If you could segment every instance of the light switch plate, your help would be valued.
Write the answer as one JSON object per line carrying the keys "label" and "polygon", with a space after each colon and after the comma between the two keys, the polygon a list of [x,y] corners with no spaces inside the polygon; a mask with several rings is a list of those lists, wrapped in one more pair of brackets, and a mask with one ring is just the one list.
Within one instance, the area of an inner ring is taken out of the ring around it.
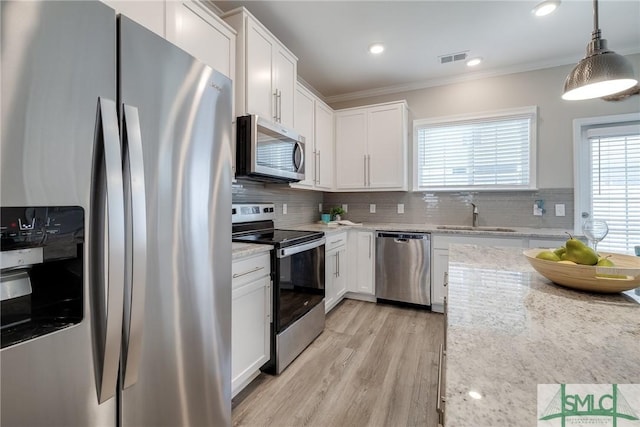
{"label": "light switch plate", "polygon": [[283,204],[282,211],[283,209],[283,215],[286,215],[287,213],[287,204]]}
{"label": "light switch plate", "polygon": [[370,213],[376,213],[376,204],[370,204]]}
{"label": "light switch plate", "polygon": [[565,216],[565,204],[555,204],[555,215],[558,216]]}
{"label": "light switch plate", "polygon": [[322,203],[319,203],[318,208],[318,210],[321,214],[322,212]]}
{"label": "light switch plate", "polygon": [[346,214],[348,211],[348,205],[346,204],[342,204],[342,208]]}
{"label": "light switch plate", "polygon": [[400,203],[398,204],[397,205],[397,213],[400,214],[404,214],[404,204]]}

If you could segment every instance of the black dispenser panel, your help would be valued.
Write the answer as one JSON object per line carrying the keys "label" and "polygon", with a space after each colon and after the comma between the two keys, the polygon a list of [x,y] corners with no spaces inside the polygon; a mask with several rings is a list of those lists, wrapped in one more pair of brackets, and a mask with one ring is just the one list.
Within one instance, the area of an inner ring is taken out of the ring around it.
{"label": "black dispenser panel", "polygon": [[83,276],[84,210],[80,207],[70,206],[54,207],[1,207],[0,224],[2,260],[1,271],[1,285],[2,296],[0,312],[1,349],[48,334],[79,323],[83,316]]}

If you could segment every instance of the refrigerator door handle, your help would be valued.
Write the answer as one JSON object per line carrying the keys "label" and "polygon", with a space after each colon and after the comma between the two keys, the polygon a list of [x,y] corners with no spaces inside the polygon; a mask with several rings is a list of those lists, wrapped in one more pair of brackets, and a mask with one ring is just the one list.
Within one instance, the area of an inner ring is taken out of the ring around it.
{"label": "refrigerator door handle", "polygon": [[122,113],[123,124],[124,178],[126,216],[127,238],[127,250],[125,276],[125,282],[123,356],[123,363],[124,375],[123,388],[127,388],[137,382],[140,362],[145,307],[147,240],[146,208],[142,140],[138,108],[124,104]]}
{"label": "refrigerator door handle", "polygon": [[96,380],[99,404],[113,397],[116,393],[121,346],[123,307],[125,236],[124,223],[124,202],[120,142],[116,104],[113,100],[98,98],[98,131],[96,135],[97,146],[94,167],[94,190],[92,194],[92,226],[93,244],[91,248],[92,294],[93,298],[95,334]]}

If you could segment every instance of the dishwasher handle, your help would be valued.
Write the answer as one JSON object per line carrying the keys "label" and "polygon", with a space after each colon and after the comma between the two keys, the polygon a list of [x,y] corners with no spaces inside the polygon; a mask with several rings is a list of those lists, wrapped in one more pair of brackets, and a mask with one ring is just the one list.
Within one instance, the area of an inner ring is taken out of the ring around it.
{"label": "dishwasher handle", "polygon": [[409,233],[399,232],[377,232],[377,238],[393,238],[397,242],[406,242],[410,240],[430,240],[430,233],[413,233],[407,232]]}

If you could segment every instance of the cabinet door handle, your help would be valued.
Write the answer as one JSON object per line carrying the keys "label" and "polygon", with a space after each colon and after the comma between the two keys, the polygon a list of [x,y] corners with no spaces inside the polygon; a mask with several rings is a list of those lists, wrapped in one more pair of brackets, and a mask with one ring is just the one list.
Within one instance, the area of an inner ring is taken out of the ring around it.
{"label": "cabinet door handle", "polygon": [[281,97],[281,90],[277,89],[276,88],[276,93],[277,93],[276,97],[277,111],[277,119],[280,124],[282,122],[282,118]]}
{"label": "cabinet door handle", "polygon": [[267,323],[271,323],[272,317],[271,318],[272,306],[272,296],[273,298],[272,289],[272,281],[269,281],[269,282],[266,288],[267,293],[267,297],[265,303],[267,304],[266,311],[267,317],[266,315]]}
{"label": "cabinet door handle", "polygon": [[319,149],[317,153],[318,158],[318,162],[317,175],[318,176],[317,181],[318,186],[320,183],[320,178],[321,160],[321,153]]}
{"label": "cabinet door handle", "polygon": [[264,269],[264,266],[259,266],[261,267],[255,267],[254,269],[241,273],[237,273],[233,274],[232,278],[236,278],[250,274],[258,271]]}
{"label": "cabinet door handle", "polygon": [[369,244],[368,246],[369,252],[369,259],[373,258],[372,257],[372,236],[370,235],[368,236],[369,240]]}
{"label": "cabinet door handle", "polygon": [[365,154],[363,159],[364,163],[363,167],[364,179],[364,185],[366,188],[367,184],[367,157]]}
{"label": "cabinet door handle", "polygon": [[445,295],[443,300],[444,304],[444,309],[443,307],[444,315],[444,347],[443,345],[444,351],[446,351],[447,347],[447,335],[448,317],[448,313],[447,315],[448,309],[448,299],[446,295]]}
{"label": "cabinet door handle", "polygon": [[370,171],[371,167],[370,166],[370,155],[367,155],[367,179],[368,183],[367,186],[371,187]]}
{"label": "cabinet door handle", "polygon": [[273,118],[274,122],[277,122],[278,120],[278,115],[277,96],[277,88],[273,94]]}
{"label": "cabinet door handle", "polygon": [[338,273],[338,277],[340,277],[340,252],[337,252],[337,263]]}
{"label": "cabinet door handle", "polygon": [[444,353],[443,346],[441,343],[439,350],[438,372],[437,379],[437,396],[436,409],[438,413],[442,413],[442,402],[443,402],[441,389],[442,385],[442,377],[443,363]]}

